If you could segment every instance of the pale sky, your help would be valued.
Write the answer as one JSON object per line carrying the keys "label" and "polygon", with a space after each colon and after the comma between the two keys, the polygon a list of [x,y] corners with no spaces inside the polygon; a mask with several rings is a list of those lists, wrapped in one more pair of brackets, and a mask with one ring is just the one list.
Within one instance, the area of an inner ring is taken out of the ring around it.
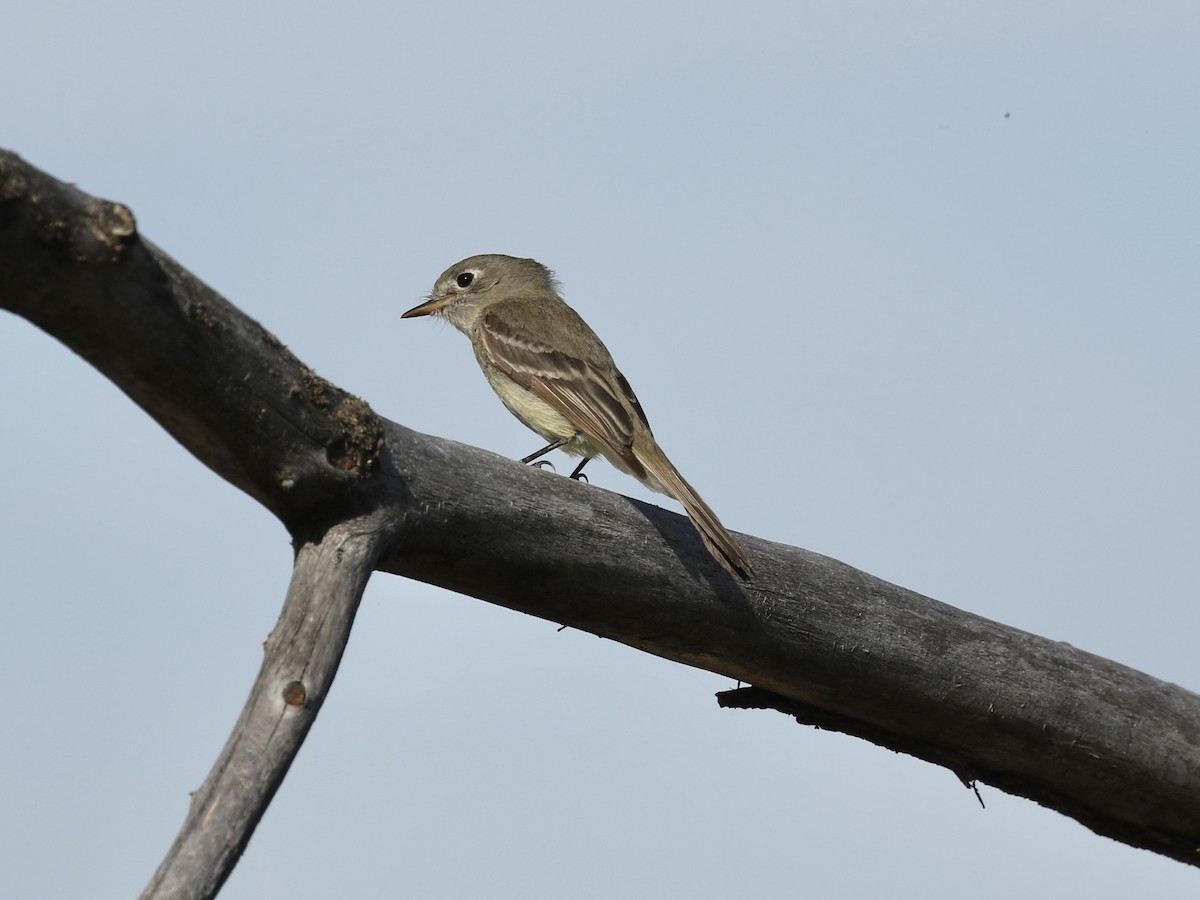
{"label": "pale sky", "polygon": [[[1192,3],[862,3],[374,4],[75,4],[9,0],[0,32],[0,144],[83,190],[130,206],[144,234],[277,335],[307,364],[403,425],[519,457],[541,446],[491,394],[461,334],[425,320],[399,320],[454,260],[483,251],[532,256],[552,267],[636,389],[664,448],[730,528],[818,551],[962,609],[1083,648],[1193,689],[1200,688],[1196,551],[1200,538],[1200,352],[1200,7]],[[370,585],[335,689],[222,898],[951,898],[1187,896],[1200,888],[1200,871],[1096,836],[1074,821],[983,785],[985,811],[948,771],[766,712],[720,711],[712,696],[732,681],[411,581],[378,574]],[[0,762],[0,884],[5,898],[126,898],[138,895],[164,854],[245,700],[290,575],[288,534],[267,512],[202,467],[104,378],[25,321],[0,315],[0,378],[7,388],[0,456],[0,570],[5,584],[0,677],[8,687]],[[675,507],[602,463],[591,464],[591,484]]]}

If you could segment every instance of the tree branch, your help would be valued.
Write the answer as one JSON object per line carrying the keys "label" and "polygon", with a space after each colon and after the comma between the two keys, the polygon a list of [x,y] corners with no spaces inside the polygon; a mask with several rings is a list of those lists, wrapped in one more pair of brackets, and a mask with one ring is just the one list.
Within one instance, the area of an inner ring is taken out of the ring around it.
{"label": "tree branch", "polygon": [[317,541],[306,542],[297,548],[293,575],[281,615],[266,644],[264,663],[233,731],[202,787],[193,794],[190,809],[181,831],[142,896],[143,900],[178,900],[215,897],[236,864],[300,748],[327,695],[349,638],[351,626],[386,532],[378,522],[367,519],[336,524]]}
{"label": "tree branch", "polygon": [[[378,567],[600,635],[660,656],[740,679],[777,698],[770,705],[802,718],[920,756],[1072,816],[1099,833],[1197,865],[1200,858],[1200,697],[1106,659],[960,611],[815,553],[742,536],[757,576],[743,586],[714,564],[682,516],[379,419],[365,404],[328,384],[297,362],[275,339],[138,235],[129,212],[59,183],[10,155],[0,154],[0,304],[23,315],[89,359],[209,467],[277,513],[301,547],[337,522],[372,521],[380,529]],[[236,853],[246,835],[229,838]]]}

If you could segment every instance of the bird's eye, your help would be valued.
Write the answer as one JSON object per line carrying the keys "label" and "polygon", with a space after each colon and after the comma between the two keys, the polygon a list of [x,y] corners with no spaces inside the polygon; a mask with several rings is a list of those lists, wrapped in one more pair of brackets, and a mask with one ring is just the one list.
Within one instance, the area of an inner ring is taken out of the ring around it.
{"label": "bird's eye", "polygon": [[464,289],[471,285],[475,277],[474,273],[470,272],[463,272],[456,277],[456,282],[459,287]]}

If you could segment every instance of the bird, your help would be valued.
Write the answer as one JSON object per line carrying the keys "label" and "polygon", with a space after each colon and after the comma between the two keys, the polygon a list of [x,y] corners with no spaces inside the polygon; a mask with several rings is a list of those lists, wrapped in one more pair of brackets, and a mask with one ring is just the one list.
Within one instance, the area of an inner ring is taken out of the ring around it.
{"label": "bird", "polygon": [[529,464],[555,449],[583,458],[570,477],[579,479],[587,462],[598,455],[657,492],[674,497],[684,508],[707,550],[728,573],[743,580],[753,575],[747,555],[708,506],[674,466],[655,439],[640,402],[603,343],[581,316],[562,299],[554,273],[536,260],[496,254],[470,256],[445,270],[424,302],[403,313],[402,318],[433,316],[448,321],[469,338],[478,363],[492,388],[513,415],[550,444],[520,460]]}

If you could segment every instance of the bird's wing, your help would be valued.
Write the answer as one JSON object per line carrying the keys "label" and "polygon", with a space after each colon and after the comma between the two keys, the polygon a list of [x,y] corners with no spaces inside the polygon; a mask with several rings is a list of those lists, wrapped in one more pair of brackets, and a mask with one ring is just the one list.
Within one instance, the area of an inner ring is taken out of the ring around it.
{"label": "bird's wing", "polygon": [[[639,471],[642,467],[630,451],[634,436],[635,414],[648,429],[639,403],[623,376],[617,373],[617,385],[612,385],[599,369],[584,359],[550,346],[529,330],[494,312],[486,312],[482,318],[481,335],[485,348],[497,365],[519,384],[533,392],[587,435]],[[625,402],[616,394],[617,390],[623,393]]]}
{"label": "bird's wing", "polygon": [[[649,434],[649,425],[634,393],[622,375],[605,359],[614,375],[606,377],[601,369],[587,360],[587,348],[578,355],[548,345],[532,328],[525,327],[492,310],[484,313],[479,324],[483,346],[491,358],[511,379],[534,393],[610,454],[613,461],[620,459],[631,474],[656,489],[665,491],[683,504],[709,552],[735,577],[747,578],[752,568],[743,551],[700,497],[682,477]],[[637,423],[647,431],[651,453],[643,443],[640,458],[632,448]]]}

